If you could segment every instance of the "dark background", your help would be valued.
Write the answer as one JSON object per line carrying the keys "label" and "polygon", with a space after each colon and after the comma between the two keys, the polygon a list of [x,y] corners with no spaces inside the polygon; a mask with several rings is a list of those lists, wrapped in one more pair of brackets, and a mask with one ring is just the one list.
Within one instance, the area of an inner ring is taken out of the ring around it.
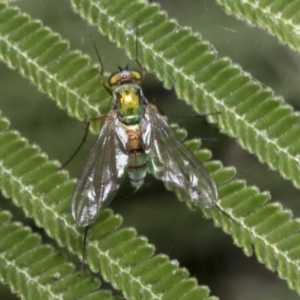
{"label": "dark background", "polygon": [[[212,293],[222,299],[253,300],[299,299],[299,296],[288,288],[286,283],[278,278],[276,274],[268,270],[253,257],[247,258],[240,249],[233,245],[233,240],[220,229],[214,227],[212,221],[204,219],[200,213],[193,213],[171,193],[166,191],[162,183],[148,176],[144,187],[133,195],[129,186],[125,183],[117,197],[110,207],[124,217],[124,226],[134,226],[140,235],[145,235],[157,248],[157,252],[166,254],[179,261],[180,266],[187,268],[192,275],[197,277],[199,284],[209,285]],[[172,17],[177,19],[182,26],[190,26],[213,44],[220,57],[228,56],[254,77],[273,89],[297,110],[300,104],[298,97],[299,91],[299,73],[300,65],[299,54],[292,51],[262,30],[252,27],[225,14],[223,9],[213,1],[190,0],[186,1],[160,0],[161,7]],[[49,157],[64,162],[75,149],[82,137],[84,124],[67,116],[66,112],[58,109],[53,101],[43,94],[17,73],[0,64],[1,80],[0,86],[1,94],[0,102],[3,115],[10,119],[12,128],[17,130],[32,143],[38,144]],[[266,166],[259,163],[256,157],[241,149],[236,141],[220,134],[217,128],[208,124],[204,118],[172,118],[169,122],[176,122],[188,130],[190,138],[197,137],[203,138],[203,145],[212,151],[214,158],[222,161],[225,166],[234,165],[237,169],[237,177],[246,179],[249,185],[256,184],[262,191],[267,190],[271,191],[273,201],[278,201],[285,207],[291,209],[296,217],[300,215],[299,204],[299,191]],[[111,72],[116,70],[116,65],[125,66],[129,61],[123,50],[117,49],[107,38],[103,37],[72,11],[70,2],[60,0],[31,0],[14,3],[34,18],[40,19],[48,26],[70,41],[72,50],[78,49],[90,55],[96,64],[97,60],[86,30],[91,32],[102,56],[106,71]],[[165,90],[162,85],[152,74],[148,74],[144,83],[144,94],[149,98],[155,98],[164,112],[172,115],[185,116],[194,115],[193,111],[182,101],[177,98],[172,90]],[[90,136],[82,151],[78,155],[67,167],[73,178],[77,177],[96,136]],[[22,219],[22,212],[11,204],[10,200],[0,198],[2,209],[8,208],[14,211],[14,218],[32,226],[33,222],[29,219]],[[2,299],[9,299],[5,287],[0,287],[0,295]]]}

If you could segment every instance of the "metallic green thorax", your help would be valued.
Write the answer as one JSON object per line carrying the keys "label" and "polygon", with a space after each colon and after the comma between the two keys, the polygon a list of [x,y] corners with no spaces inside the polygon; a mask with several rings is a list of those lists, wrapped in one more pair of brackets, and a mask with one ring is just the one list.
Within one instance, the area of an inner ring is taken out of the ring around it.
{"label": "metallic green thorax", "polygon": [[117,87],[114,91],[114,101],[119,120],[123,123],[127,125],[136,124],[140,122],[144,114],[144,109],[143,98],[142,92],[140,86],[136,85],[129,84],[125,84]]}

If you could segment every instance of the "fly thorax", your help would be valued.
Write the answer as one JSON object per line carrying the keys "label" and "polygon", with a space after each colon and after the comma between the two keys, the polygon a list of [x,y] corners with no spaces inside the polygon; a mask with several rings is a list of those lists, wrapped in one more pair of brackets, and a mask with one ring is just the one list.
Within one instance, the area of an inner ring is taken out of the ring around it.
{"label": "fly thorax", "polygon": [[114,91],[114,99],[115,105],[119,120],[123,123],[127,125],[135,124],[139,123],[144,113],[143,95],[140,87],[136,85],[123,85],[118,87]]}

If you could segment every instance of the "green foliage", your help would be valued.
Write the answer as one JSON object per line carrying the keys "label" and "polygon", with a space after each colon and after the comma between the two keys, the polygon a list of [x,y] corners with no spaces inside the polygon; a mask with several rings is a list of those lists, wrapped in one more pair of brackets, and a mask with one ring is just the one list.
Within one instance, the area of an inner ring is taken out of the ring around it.
{"label": "green foliage", "polygon": [[57,252],[50,246],[46,244],[41,244],[41,237],[37,234],[32,233],[30,229],[22,224],[10,221],[11,217],[10,212],[4,211],[0,211],[0,232],[1,236],[0,247],[0,277],[2,282],[9,283],[13,291],[19,295],[21,299],[94,299],[113,300],[122,299],[119,297],[113,297],[110,292],[102,290],[95,291],[99,286],[99,282],[86,274],[74,273],[75,266],[67,261],[61,254]]}
{"label": "green foliage", "polygon": [[[28,78],[41,90],[57,101],[58,106],[67,110],[69,114],[83,120],[87,113],[88,117],[97,116],[99,113],[106,114],[109,108],[110,100],[106,92],[99,88],[99,76],[98,67],[89,66],[90,61],[88,57],[83,55],[77,51],[68,51],[69,45],[67,41],[63,41],[58,34],[43,26],[41,22],[36,20],[30,20],[29,16],[20,13],[15,9],[2,9],[1,14],[1,58],[12,68],[18,68],[22,75]],[[9,39],[3,37],[9,33]],[[100,106],[98,99],[102,99]]]}
{"label": "green foliage", "polygon": [[[217,123],[222,131],[237,138],[239,143],[299,187],[299,125],[299,116],[269,89],[264,87],[228,59],[218,58],[213,48],[198,35],[170,20],[155,4],[151,5],[138,0],[99,1],[73,0],[72,4],[75,10],[134,57],[135,51],[136,23],[138,27],[139,58],[149,71],[154,72],[166,87],[174,86],[176,92],[199,112],[221,112],[218,116],[210,117],[210,121]],[[78,51],[69,50],[69,44],[56,33],[17,9],[0,4],[0,58],[10,67],[16,69],[39,89],[56,101],[59,107],[81,120],[86,116],[91,117],[106,113],[110,106],[110,100],[103,89],[99,88],[98,68],[91,66],[89,58]],[[216,225],[231,235],[235,243],[248,255],[255,253],[258,260],[285,280],[291,288],[300,291],[300,266],[298,258],[300,221],[293,219],[291,211],[284,209],[279,202],[269,203],[269,192],[262,193],[255,187],[248,187],[245,181],[234,179],[236,169],[223,167],[219,161],[208,161],[204,165],[218,183],[220,198],[218,207],[203,211],[207,217],[212,217]],[[88,241],[87,263],[94,272],[98,272],[128,299],[213,299],[207,287],[201,286],[182,268],[163,254],[154,255],[154,248],[144,237],[138,236],[135,230],[127,227],[120,229],[121,217],[105,209],[92,226]],[[59,164],[48,159],[37,146],[33,146],[17,132],[8,129],[8,121],[0,117],[0,185],[3,195],[9,198],[62,246],[81,258],[83,229],[77,227],[70,215],[70,197],[74,184],[65,171],[56,171]],[[78,279],[78,275],[69,275],[73,268],[47,245],[41,245],[35,234],[27,245],[25,237],[33,235],[21,224],[8,223],[8,214],[0,213],[2,238],[0,243],[1,263],[1,280],[7,284],[24,299],[31,299],[32,293],[38,294],[39,298],[53,299],[59,293],[68,293],[68,287],[74,288],[65,299],[83,296],[76,287],[91,300],[90,291],[96,288],[91,275]],[[200,143],[196,140],[185,142],[200,160],[205,161],[210,158],[210,151],[203,149],[199,150]],[[25,290],[24,275],[32,278],[32,288]],[[15,252],[24,254],[17,265],[11,260],[17,258]],[[13,265],[12,276],[7,273],[6,264]],[[57,284],[48,284],[55,274],[62,276],[54,279]],[[185,132],[177,129],[179,135],[185,138]],[[12,247],[16,239],[23,242]],[[15,278],[21,278],[16,285]],[[53,292],[45,297],[45,292]],[[26,257],[26,248],[30,253]],[[80,290],[83,285],[87,290]]]}
{"label": "green foliage", "polygon": [[299,12],[300,5],[298,0],[292,0],[286,1],[282,0],[276,1],[256,1],[250,0],[246,1],[236,0],[218,0],[219,3],[224,6],[227,12],[249,23],[249,24],[258,26],[267,30],[270,34],[274,35],[282,42],[286,44],[291,48],[297,51],[300,49],[299,28],[300,23]]}

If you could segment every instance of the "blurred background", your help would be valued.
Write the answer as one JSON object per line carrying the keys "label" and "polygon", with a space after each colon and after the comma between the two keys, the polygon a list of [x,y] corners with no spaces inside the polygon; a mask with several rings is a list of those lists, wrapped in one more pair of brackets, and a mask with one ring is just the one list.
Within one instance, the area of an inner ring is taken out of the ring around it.
{"label": "blurred background", "polygon": [[[276,273],[269,271],[253,257],[247,258],[239,247],[234,246],[231,238],[220,229],[213,226],[213,221],[204,219],[199,212],[193,213],[171,193],[166,191],[162,183],[148,176],[144,187],[134,194],[126,182],[110,207],[124,218],[124,226],[134,226],[139,234],[147,237],[156,247],[158,253],[164,253],[179,261],[180,266],[188,269],[191,275],[197,277],[199,284],[210,286],[212,294],[222,299],[245,300],[255,299],[260,300],[299,299],[298,295],[287,287],[286,283],[278,278]],[[300,105],[299,94],[299,80],[300,58],[298,53],[293,52],[262,30],[252,27],[227,15],[221,7],[211,0],[159,0],[160,5],[172,18],[176,18],[181,26],[189,26],[213,44],[220,57],[227,56],[265,85],[272,88],[298,111]],[[1,63],[0,104],[3,115],[10,119],[12,128],[17,130],[32,143],[36,144],[54,160],[65,162],[74,151],[82,137],[85,124],[71,118],[63,111],[56,107],[55,103],[18,74]],[[202,139],[204,147],[211,150],[214,158],[222,161],[225,166],[236,166],[238,178],[246,179],[249,185],[257,184],[262,191],[269,190],[273,200],[292,210],[297,218],[300,214],[299,196],[300,191],[294,188],[291,183],[282,179],[278,173],[259,163],[256,157],[241,149],[236,141],[220,133],[216,127],[207,123],[205,118],[185,118],[170,118],[169,122],[175,122],[187,129],[189,138],[197,137]],[[72,11],[69,1],[53,0],[21,0],[13,3],[35,18],[39,19],[70,42],[72,51],[77,49],[91,56],[93,62],[97,64],[97,58],[86,31],[91,32],[103,59],[106,71],[110,72],[115,71],[117,65],[125,66],[129,61],[123,50],[118,49]],[[177,98],[173,91],[164,89],[162,84],[152,74],[148,74],[144,82],[144,94],[149,98],[155,98],[164,112],[173,116],[191,116],[195,114],[184,102]],[[91,135],[82,150],[67,168],[73,178],[77,177],[96,137]],[[22,211],[12,205],[10,200],[1,198],[1,209],[9,209],[14,211],[14,220],[22,221],[42,233],[41,229],[35,228],[32,220],[24,218]],[[17,299],[4,286],[0,286],[0,295],[2,299]]]}

